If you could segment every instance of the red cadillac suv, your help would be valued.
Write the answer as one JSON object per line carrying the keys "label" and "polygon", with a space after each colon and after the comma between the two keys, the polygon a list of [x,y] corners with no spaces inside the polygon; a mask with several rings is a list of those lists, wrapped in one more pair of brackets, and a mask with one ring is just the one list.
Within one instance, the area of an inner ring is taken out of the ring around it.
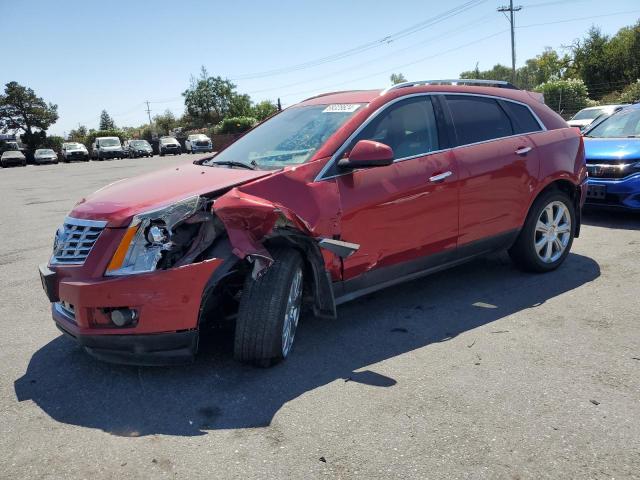
{"label": "red cadillac suv", "polygon": [[580,212],[585,196],[586,171],[582,138],[535,95],[499,81],[443,80],[399,84],[383,91],[336,92],[310,98],[271,117],[222,151],[205,160],[114,183],[80,200],[57,230],[52,258],[39,269],[57,327],[97,358],[115,362],[141,364],[170,364],[192,360],[198,349],[199,332],[209,324],[235,322],[234,354],[238,360],[268,367],[290,354],[301,311],[324,317],[336,317],[336,305],[379,289],[446,268],[492,251],[507,249],[518,268],[536,272],[552,271],[564,261],[580,228]]}

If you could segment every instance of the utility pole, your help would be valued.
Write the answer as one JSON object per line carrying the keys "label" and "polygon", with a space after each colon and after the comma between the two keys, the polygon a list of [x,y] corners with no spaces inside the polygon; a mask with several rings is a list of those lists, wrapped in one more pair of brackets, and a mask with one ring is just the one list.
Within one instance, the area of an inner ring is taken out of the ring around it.
{"label": "utility pole", "polygon": [[149,124],[151,127],[152,122],[151,118],[150,113],[151,112],[149,104],[150,103],[148,100],[144,103],[146,103],[147,107],[146,111],[148,115],[149,120]]}
{"label": "utility pole", "polygon": [[513,0],[509,0],[509,6],[502,6],[497,9],[497,11],[502,13],[509,12],[510,15],[508,19],[510,23],[511,37],[511,45],[512,67],[512,82],[515,83],[516,81],[516,69],[515,65],[516,61],[515,46],[514,21],[514,12],[520,11],[522,8],[522,6],[513,7]]}

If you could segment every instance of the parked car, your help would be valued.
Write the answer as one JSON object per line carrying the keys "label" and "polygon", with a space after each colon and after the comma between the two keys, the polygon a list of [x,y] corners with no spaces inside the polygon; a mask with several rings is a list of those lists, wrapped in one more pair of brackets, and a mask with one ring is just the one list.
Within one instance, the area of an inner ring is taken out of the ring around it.
{"label": "parked car", "polygon": [[72,209],[57,232],[52,257],[39,271],[58,327],[96,357],[110,361],[143,364],[163,364],[189,361],[196,355],[200,330],[219,322],[235,322],[234,354],[237,360],[268,366],[290,355],[301,312],[310,311],[320,318],[336,318],[336,306],[354,298],[464,262],[489,252],[507,249],[516,265],[527,271],[548,272],[563,264],[580,229],[580,212],[587,189],[583,137],[534,95],[503,82],[466,80],[464,86],[409,81],[384,90],[336,92],[311,98],[278,113],[212,157],[111,184],[86,197]]}
{"label": "parked car", "polygon": [[37,149],[34,154],[34,163],[37,164],[51,163],[58,164],[58,157],[54,150],[50,149]]}
{"label": "parked car", "polygon": [[213,147],[212,142],[210,138],[203,134],[193,134],[188,136],[187,140],[185,142],[185,149],[187,153],[208,152],[213,152]]}
{"label": "parked car", "polygon": [[168,136],[160,137],[158,147],[160,156],[163,156],[167,154],[171,154],[178,155],[182,153],[181,145],[176,138]]}
{"label": "parked car", "polygon": [[602,119],[601,117],[610,115],[620,110],[626,106],[626,104],[619,105],[600,105],[602,106],[584,108],[577,113],[567,122],[570,126],[579,128],[582,130],[586,129],[589,125],[597,119]]}
{"label": "parked car", "polygon": [[119,137],[97,137],[92,144],[92,159],[98,160],[111,159],[116,158],[121,159],[128,155],[124,152]]}
{"label": "parked car", "polygon": [[2,153],[0,160],[0,165],[2,168],[14,165],[27,166],[27,161],[25,155],[21,151],[17,150],[10,150]]}
{"label": "parked car", "polygon": [[123,148],[130,158],[147,157],[153,157],[153,150],[151,146],[148,141],[144,140],[135,139],[131,140],[125,141]]}
{"label": "parked car", "polygon": [[635,104],[615,113],[606,119],[584,132],[587,167],[589,174],[586,204],[623,208],[631,210],[640,210],[640,104]]}
{"label": "parked car", "polygon": [[76,142],[66,142],[62,144],[61,151],[62,162],[68,163],[74,160],[89,161],[89,154],[87,149],[84,144]]}

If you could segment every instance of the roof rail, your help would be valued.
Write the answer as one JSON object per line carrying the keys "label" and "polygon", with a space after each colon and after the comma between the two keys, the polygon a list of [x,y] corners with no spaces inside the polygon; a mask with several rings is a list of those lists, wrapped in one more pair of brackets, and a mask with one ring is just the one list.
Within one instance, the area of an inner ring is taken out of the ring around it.
{"label": "roof rail", "polygon": [[442,79],[440,80],[434,80],[412,81],[404,82],[390,86],[382,91],[381,94],[382,95],[392,90],[414,86],[427,85],[475,85],[496,87],[500,88],[519,89],[511,83],[506,81],[481,79]]}

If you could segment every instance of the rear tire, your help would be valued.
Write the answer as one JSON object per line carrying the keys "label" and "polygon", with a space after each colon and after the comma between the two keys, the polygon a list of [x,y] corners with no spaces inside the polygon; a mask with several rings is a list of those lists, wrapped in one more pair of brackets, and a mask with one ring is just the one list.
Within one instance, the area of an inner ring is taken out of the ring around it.
{"label": "rear tire", "polygon": [[234,356],[239,361],[252,363],[261,367],[268,367],[286,358],[291,351],[302,306],[302,299],[304,280],[302,257],[297,250],[278,248],[271,252],[275,261],[256,281],[248,274],[243,288],[235,331]]}
{"label": "rear tire", "polygon": [[566,193],[554,189],[541,194],[532,205],[524,225],[515,243],[509,250],[509,255],[516,266],[524,271],[541,273],[551,271],[559,267],[563,263],[570,251],[575,233],[575,216],[574,203]]}

